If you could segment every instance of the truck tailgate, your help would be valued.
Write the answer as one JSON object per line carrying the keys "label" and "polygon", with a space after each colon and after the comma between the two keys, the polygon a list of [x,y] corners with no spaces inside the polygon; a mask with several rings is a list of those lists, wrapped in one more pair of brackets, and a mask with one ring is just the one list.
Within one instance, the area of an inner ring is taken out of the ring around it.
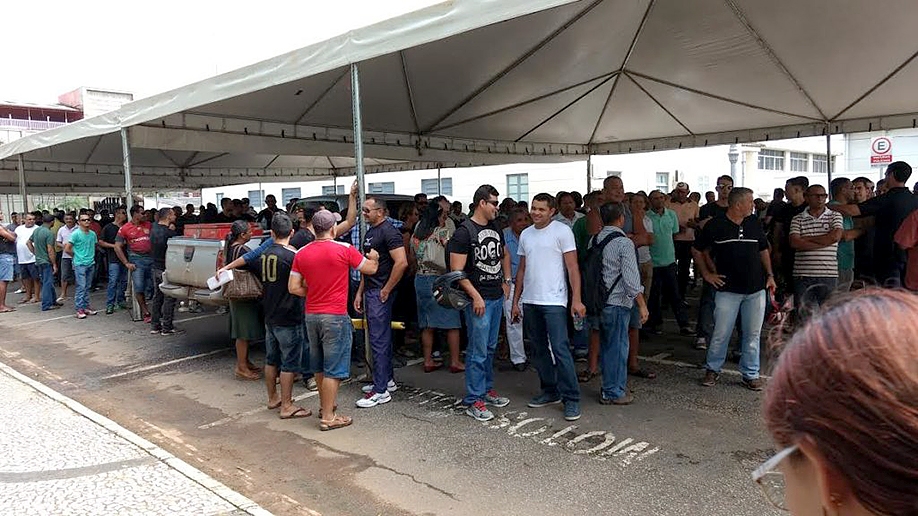
{"label": "truck tailgate", "polygon": [[177,237],[172,237],[168,242],[166,257],[166,274],[170,284],[192,286],[207,289],[207,279],[215,274],[218,262],[218,256],[222,254],[223,246],[223,241],[204,239]]}

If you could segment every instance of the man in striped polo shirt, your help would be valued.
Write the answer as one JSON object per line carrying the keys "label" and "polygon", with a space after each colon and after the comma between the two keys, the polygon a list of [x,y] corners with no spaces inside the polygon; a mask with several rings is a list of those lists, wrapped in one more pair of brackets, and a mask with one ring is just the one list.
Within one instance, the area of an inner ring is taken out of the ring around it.
{"label": "man in striped polo shirt", "polygon": [[793,271],[795,291],[795,302],[800,318],[803,319],[816,308],[821,305],[836,288],[838,280],[837,246],[843,234],[843,216],[837,212],[826,208],[827,194],[825,188],[820,185],[810,185],[805,192],[807,209],[792,218],[789,231],[790,245],[797,251]]}

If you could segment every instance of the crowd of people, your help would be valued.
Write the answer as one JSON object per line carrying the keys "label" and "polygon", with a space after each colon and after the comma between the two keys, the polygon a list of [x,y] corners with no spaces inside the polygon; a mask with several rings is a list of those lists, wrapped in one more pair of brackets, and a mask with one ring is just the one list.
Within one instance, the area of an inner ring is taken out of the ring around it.
{"label": "crowd of people", "polygon": [[[292,388],[298,377],[320,392],[322,429],[346,427],[353,419],[337,413],[337,387],[363,355],[372,380],[355,406],[366,409],[388,403],[398,388],[394,375],[396,339],[392,328],[403,324],[418,337],[425,373],[444,368],[465,376],[467,414],[483,422],[494,417],[490,409],[511,403],[494,389],[495,357],[507,356],[510,371],[536,370],[540,384],[528,407],[560,404],[567,421],[581,417],[580,384],[601,376],[600,404],[632,404],[628,375],[654,379],[657,373],[642,367],[637,358],[641,340],[665,334],[664,317],[671,311],[677,333],[707,352],[702,386],[716,385],[735,331],[739,334],[739,367],[745,387],[762,391],[760,342],[766,318],[790,328],[804,324],[834,292],[872,286],[918,288],[918,198],[905,187],[912,170],[905,162],[895,162],[875,190],[869,178],[835,179],[827,187],[792,177],[768,204],[723,175],[704,197],[681,181],[672,191],[627,192],[620,177],[607,177],[601,189],[582,196],[577,192],[539,193],[528,203],[504,198],[490,185],[478,187],[469,206],[419,194],[393,217],[384,199],[370,195],[358,208],[356,183],[351,189],[348,207],[339,214],[323,208],[302,208],[294,201],[282,210],[269,194],[266,208],[257,214],[244,200],[222,199],[219,214],[213,206],[152,210],[122,206],[97,218],[93,211],[14,214],[10,225],[0,226],[0,314],[17,310],[7,302],[7,284],[21,278],[21,304],[40,303],[42,311],[60,309],[73,285],[75,316],[81,320],[98,312],[89,303],[89,292],[107,280],[106,314],[129,307],[125,294],[130,276],[136,303],[152,334],[174,335],[175,301],[156,289],[164,274],[167,242],[187,224],[224,221],[233,223],[226,242],[226,269],[241,269],[258,278],[263,289],[260,299],[229,299],[230,332],[237,345],[236,378],[266,381],[269,408],[279,408],[282,418],[308,417],[312,411],[293,405]],[[263,370],[249,359],[249,344],[264,339],[267,353]],[[248,246],[256,223],[272,233],[258,246]],[[700,300],[693,325],[687,298],[694,288]],[[361,239],[357,215],[365,220],[368,229]],[[356,331],[351,320],[365,320]]]}

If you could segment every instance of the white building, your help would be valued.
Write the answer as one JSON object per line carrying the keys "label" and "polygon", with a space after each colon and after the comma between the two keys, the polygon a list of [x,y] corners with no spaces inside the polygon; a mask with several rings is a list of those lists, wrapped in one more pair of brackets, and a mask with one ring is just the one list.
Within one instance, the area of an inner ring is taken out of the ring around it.
{"label": "white building", "polygon": [[[621,176],[627,191],[672,190],[677,182],[686,181],[694,191],[703,193],[713,189],[718,176],[731,174],[728,145],[710,147],[621,155],[595,156],[591,159],[592,189],[599,189],[607,176]],[[441,192],[452,200],[469,201],[478,186],[485,183],[492,184],[505,196],[528,201],[539,192],[578,191],[587,192],[587,162],[581,161],[562,164],[532,165],[528,164],[441,170]],[[758,196],[770,201],[774,187],[783,187],[788,178],[801,175],[809,177],[811,183],[827,184],[825,138],[805,138],[752,144],[738,145],[735,185],[751,187]],[[273,194],[283,206],[290,199],[345,192],[354,176],[331,180],[237,185],[203,189],[202,202],[219,204],[221,197],[246,198],[255,206],[260,206],[264,195]],[[437,194],[437,170],[367,174],[368,193],[395,193],[412,195],[421,191],[431,196]],[[856,135],[849,137],[840,135],[832,137],[832,153],[836,164],[833,177],[846,177],[851,166],[860,175],[878,173],[868,170],[870,135]],[[918,153],[918,131],[912,131],[902,139],[913,140]],[[855,157],[847,160],[849,142]]]}

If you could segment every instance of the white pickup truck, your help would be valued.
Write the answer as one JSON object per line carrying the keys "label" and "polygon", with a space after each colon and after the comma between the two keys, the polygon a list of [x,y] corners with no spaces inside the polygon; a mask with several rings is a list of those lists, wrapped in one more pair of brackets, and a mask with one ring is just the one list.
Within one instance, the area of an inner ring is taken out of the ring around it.
{"label": "white pickup truck", "polygon": [[[210,290],[206,281],[215,274],[216,270],[224,265],[225,241],[220,236],[225,235],[231,224],[221,224],[203,224],[186,226],[185,235],[171,238],[168,242],[166,257],[166,269],[163,276],[163,282],[158,286],[164,295],[183,301],[196,301],[204,305],[215,306],[228,306],[228,300],[224,298],[222,289]],[[253,225],[254,236],[248,247],[253,248],[259,245],[262,238],[266,238],[267,234],[262,234],[260,227]]]}

